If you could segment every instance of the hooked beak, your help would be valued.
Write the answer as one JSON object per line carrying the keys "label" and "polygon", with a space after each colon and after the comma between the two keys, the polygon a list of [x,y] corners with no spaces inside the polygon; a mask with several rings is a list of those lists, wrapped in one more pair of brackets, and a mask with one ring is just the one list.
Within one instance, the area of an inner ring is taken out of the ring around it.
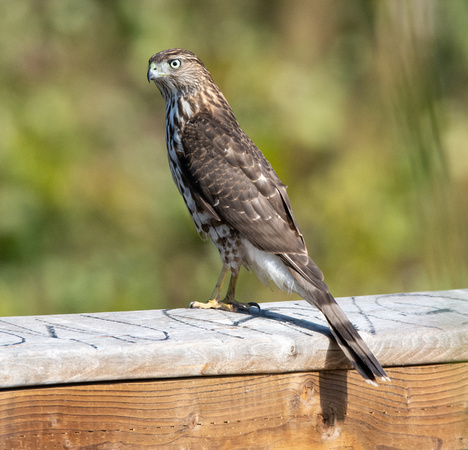
{"label": "hooked beak", "polygon": [[153,71],[154,71],[151,66],[150,66],[147,72],[147,79],[150,84],[151,80],[153,80],[154,76]]}

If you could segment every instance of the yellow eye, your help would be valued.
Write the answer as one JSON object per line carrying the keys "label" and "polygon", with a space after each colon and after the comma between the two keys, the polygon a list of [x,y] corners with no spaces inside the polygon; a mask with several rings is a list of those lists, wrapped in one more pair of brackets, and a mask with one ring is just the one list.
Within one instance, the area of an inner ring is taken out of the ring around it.
{"label": "yellow eye", "polygon": [[181,63],[179,59],[174,59],[170,61],[169,62],[170,67],[174,69],[178,69],[181,65]]}

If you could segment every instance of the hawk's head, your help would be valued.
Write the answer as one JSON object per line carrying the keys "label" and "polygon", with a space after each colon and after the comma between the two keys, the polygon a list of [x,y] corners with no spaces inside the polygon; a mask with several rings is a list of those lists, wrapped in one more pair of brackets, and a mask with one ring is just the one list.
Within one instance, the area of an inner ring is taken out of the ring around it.
{"label": "hawk's head", "polygon": [[191,52],[183,49],[169,49],[160,52],[152,56],[149,61],[149,66],[147,76],[149,83],[153,80],[167,101],[168,98],[181,96],[200,89],[206,83],[212,83],[212,79],[207,69],[197,56]]}

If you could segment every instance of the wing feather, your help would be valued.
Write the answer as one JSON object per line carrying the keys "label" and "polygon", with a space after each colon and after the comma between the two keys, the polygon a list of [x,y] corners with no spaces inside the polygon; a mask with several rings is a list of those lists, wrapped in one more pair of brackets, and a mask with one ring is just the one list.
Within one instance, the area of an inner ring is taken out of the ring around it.
{"label": "wing feather", "polygon": [[212,216],[214,220],[220,220],[238,230],[240,234],[246,237],[259,249],[274,253],[293,253],[306,254],[306,248],[301,234],[293,216],[286,188],[264,156],[240,128],[233,128],[209,114],[199,114],[186,123],[181,139],[185,155],[179,156],[181,169],[192,191],[199,200],[199,206]]}

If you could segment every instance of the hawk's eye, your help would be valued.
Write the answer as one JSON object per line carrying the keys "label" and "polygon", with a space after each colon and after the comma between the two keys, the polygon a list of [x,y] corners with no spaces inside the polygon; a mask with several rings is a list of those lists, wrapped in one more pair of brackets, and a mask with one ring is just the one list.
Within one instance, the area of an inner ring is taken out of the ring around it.
{"label": "hawk's eye", "polygon": [[174,59],[169,62],[170,67],[174,69],[178,69],[181,65],[181,63],[179,59]]}

